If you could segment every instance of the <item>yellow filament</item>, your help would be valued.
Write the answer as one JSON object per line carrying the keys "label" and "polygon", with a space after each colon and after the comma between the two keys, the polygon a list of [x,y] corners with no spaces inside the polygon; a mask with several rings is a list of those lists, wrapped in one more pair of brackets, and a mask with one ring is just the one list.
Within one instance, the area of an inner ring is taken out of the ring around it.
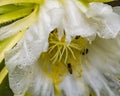
{"label": "yellow filament", "polygon": [[61,93],[59,89],[57,84],[54,84],[54,95],[57,96],[61,96]]}

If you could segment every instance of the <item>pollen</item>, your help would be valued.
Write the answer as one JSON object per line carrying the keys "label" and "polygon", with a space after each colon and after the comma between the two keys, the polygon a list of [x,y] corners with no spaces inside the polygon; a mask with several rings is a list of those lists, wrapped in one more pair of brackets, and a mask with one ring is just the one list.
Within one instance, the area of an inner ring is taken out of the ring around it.
{"label": "pollen", "polygon": [[43,71],[48,77],[52,78],[55,84],[59,84],[64,78],[67,75],[71,75],[78,76],[80,77],[82,73],[82,69],[81,62],[82,62],[81,58],[84,51],[88,52],[88,49],[85,48],[87,47],[89,42],[88,41],[88,40],[80,36],[72,37],[71,37],[72,39],[70,43],[67,43],[66,40],[66,34],[64,34],[61,38],[60,40],[58,37],[58,31],[59,30],[55,29],[49,34],[48,42],[49,44],[48,49],[47,51],[42,53],[39,60],[40,62],[40,66]]}

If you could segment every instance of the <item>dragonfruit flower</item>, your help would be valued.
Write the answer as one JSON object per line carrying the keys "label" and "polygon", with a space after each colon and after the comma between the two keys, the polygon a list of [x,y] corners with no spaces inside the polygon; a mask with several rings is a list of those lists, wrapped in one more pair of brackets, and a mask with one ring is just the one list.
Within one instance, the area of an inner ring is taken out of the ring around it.
{"label": "dragonfruit flower", "polygon": [[[0,37],[1,40],[5,38],[9,37],[23,29],[27,30],[24,36],[17,44],[14,48],[7,52],[5,56],[6,64],[9,74],[9,78],[10,86],[15,95],[16,96],[23,96],[28,93],[31,96],[119,96],[120,92],[119,75],[120,77],[120,55],[119,51],[120,47],[120,37],[119,33],[120,29],[120,7],[114,7],[114,8],[109,5],[99,2],[87,2],[90,1],[98,1],[96,0],[86,0],[86,2],[83,0],[47,0],[42,4],[36,4],[34,9],[31,14],[26,17],[21,18],[14,22],[1,28]],[[21,5],[26,2],[20,2]],[[107,0],[100,0],[103,1],[109,1]],[[36,0],[34,1],[40,1]]]}

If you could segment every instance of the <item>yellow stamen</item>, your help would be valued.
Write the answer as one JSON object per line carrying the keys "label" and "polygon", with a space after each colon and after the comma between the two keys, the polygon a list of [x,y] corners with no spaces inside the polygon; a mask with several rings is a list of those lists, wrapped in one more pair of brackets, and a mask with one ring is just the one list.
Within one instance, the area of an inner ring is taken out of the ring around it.
{"label": "yellow stamen", "polygon": [[[54,84],[58,84],[63,80],[66,75],[70,73],[71,75],[73,70],[73,74],[74,72],[76,76],[81,76],[82,71],[81,64],[81,57],[83,50],[87,47],[88,43],[88,41],[84,38],[80,37],[80,36],[76,38],[73,38],[69,44],[66,41],[66,35],[64,34],[60,40],[58,37],[58,31],[56,28],[54,31],[50,33],[48,41],[49,43],[48,51],[47,52],[43,52],[40,57],[40,64],[41,64],[40,66],[47,76],[48,76],[53,79]],[[69,66],[68,68],[68,64],[70,64]]]}

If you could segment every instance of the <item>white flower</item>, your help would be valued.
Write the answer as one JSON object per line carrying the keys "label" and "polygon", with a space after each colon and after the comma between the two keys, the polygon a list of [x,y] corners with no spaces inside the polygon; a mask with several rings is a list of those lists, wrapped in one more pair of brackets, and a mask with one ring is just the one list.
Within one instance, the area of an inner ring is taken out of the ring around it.
{"label": "white flower", "polygon": [[90,94],[94,94],[97,96],[119,96],[120,92],[120,87],[119,83],[117,79],[119,78],[120,74],[120,52],[119,54],[120,42],[119,44],[120,38],[119,34],[120,28],[120,18],[119,13],[120,7],[115,8],[115,13],[111,6],[101,3],[90,3],[89,7],[85,10],[81,9],[79,1],[75,0],[65,0],[61,2],[56,0],[47,0],[45,4],[40,8],[39,17],[38,21],[33,26],[29,28],[25,36],[12,50],[7,53],[6,58],[6,63],[9,73],[10,86],[16,96],[23,96],[27,92],[34,96],[89,96]]}

